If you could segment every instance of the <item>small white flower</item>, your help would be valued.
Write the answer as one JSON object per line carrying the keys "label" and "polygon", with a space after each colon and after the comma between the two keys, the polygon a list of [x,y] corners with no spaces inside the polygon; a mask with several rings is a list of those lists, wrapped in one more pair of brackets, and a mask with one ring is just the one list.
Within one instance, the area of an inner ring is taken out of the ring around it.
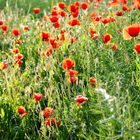
{"label": "small white flower", "polygon": [[98,92],[102,94],[102,96],[106,99],[104,100],[108,100],[109,104],[110,103],[115,100],[116,100],[116,97],[112,96],[109,95],[106,90],[102,88],[97,88],[99,89],[95,89],[95,92]]}

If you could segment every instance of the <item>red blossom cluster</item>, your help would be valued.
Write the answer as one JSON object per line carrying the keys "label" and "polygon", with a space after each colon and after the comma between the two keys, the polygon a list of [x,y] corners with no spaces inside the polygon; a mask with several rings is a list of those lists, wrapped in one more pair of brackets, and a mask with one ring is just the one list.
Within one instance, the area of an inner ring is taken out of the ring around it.
{"label": "red blossom cluster", "polygon": [[0,62],[0,70],[3,70],[7,68],[7,64],[4,62]]}
{"label": "red blossom cluster", "polygon": [[65,58],[62,62],[62,68],[68,73],[69,77],[69,82],[72,83],[76,83],[76,82],[78,79],[77,74],[78,76],[78,71],[70,69],[75,66],[75,63],[72,59],[68,58],[66,60]]}
{"label": "red blossom cluster", "polygon": [[[56,120],[56,118],[51,118],[51,117],[54,113],[54,109],[50,107],[46,107],[43,111],[43,116],[46,118],[44,122],[46,125],[47,126],[51,126],[55,125],[60,126],[61,123],[60,120]],[[19,106],[18,108],[18,112],[21,119],[22,118],[28,114],[24,106]],[[34,96],[34,101],[39,103],[42,99],[43,97],[44,96],[40,93],[34,93],[33,98]]]}
{"label": "red blossom cluster", "polygon": [[79,95],[75,98],[75,102],[76,101],[78,106],[80,106],[84,104],[84,103],[88,101],[88,98],[81,95]]}
{"label": "red blossom cluster", "polygon": [[12,49],[12,51],[13,55],[14,53],[15,65],[18,65],[19,69],[22,64],[24,62],[22,60],[24,57],[24,55],[20,53],[19,54],[19,49],[17,48],[16,48]]}

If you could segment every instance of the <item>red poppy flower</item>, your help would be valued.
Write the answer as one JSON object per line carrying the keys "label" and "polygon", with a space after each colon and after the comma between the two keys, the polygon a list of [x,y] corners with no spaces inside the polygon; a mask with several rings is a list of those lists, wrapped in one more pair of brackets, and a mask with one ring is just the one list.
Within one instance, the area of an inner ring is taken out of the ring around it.
{"label": "red poppy flower", "polygon": [[110,18],[103,18],[102,20],[101,18],[101,22],[104,24],[106,24],[110,22]]}
{"label": "red poppy flower", "polygon": [[118,49],[116,44],[111,44],[110,47],[112,50],[116,51]]}
{"label": "red poppy flower", "polygon": [[109,1],[108,2],[108,6],[113,7],[119,6],[120,3],[116,0],[111,0]]}
{"label": "red poppy flower", "polygon": [[85,2],[82,2],[81,5],[82,10],[85,10],[89,8],[89,4]]}
{"label": "red poppy flower", "polygon": [[71,68],[68,72],[70,77],[77,76],[78,75],[78,71],[74,70],[71,70]]}
{"label": "red poppy flower", "polygon": [[49,39],[49,42],[52,46],[56,40],[56,38],[52,37]]}
{"label": "red poppy flower", "polygon": [[93,16],[93,18],[97,16],[97,14],[94,10],[94,12],[91,12],[90,15],[91,19]]}
{"label": "red poppy flower", "polygon": [[51,126],[55,125],[60,126],[61,122],[60,121],[56,121],[56,119],[54,118],[48,118],[45,122],[46,126]]}
{"label": "red poppy flower", "polygon": [[[92,22],[96,22],[94,21],[99,22],[101,18],[100,16],[96,16],[92,18],[91,17]],[[104,22],[104,21],[103,20],[103,22]]]}
{"label": "red poppy flower", "polygon": [[104,35],[103,35],[102,39],[104,43],[104,44],[108,45],[110,43],[112,36],[110,34],[106,34]]}
{"label": "red poppy flower", "polygon": [[75,102],[76,101],[78,106],[82,105],[89,100],[87,99],[89,98],[82,96],[84,95],[79,95],[75,98]]}
{"label": "red poppy flower", "polygon": [[67,32],[59,35],[59,40],[61,41],[62,40],[66,42],[68,42],[69,38],[70,37],[68,33]]}
{"label": "red poppy flower", "polygon": [[52,43],[52,48],[57,49],[60,47],[58,42],[56,41],[54,41],[53,45]]}
{"label": "red poppy flower", "polygon": [[95,40],[98,39],[99,35],[98,34],[94,34],[90,36],[91,40]]}
{"label": "red poppy flower", "polygon": [[21,114],[25,113],[26,111],[24,107],[23,106],[19,106],[18,109],[18,113]]}
{"label": "red poppy flower", "polygon": [[60,16],[61,14],[61,17],[66,17],[67,15],[67,14],[64,10],[60,10],[59,13]]}
{"label": "red poppy flower", "polygon": [[114,17],[110,17],[110,22],[112,22],[116,21]]}
{"label": "red poppy flower", "polygon": [[71,13],[73,13],[77,12],[79,8],[78,7],[78,6],[74,4],[70,4],[68,7],[68,11]]}
{"label": "red poppy flower", "polygon": [[77,83],[75,82],[79,79],[77,77],[71,76],[73,77],[69,77],[69,82],[72,84]]}
{"label": "red poppy flower", "polygon": [[18,108],[18,112],[21,118],[25,116],[26,115],[27,115],[26,109],[22,106],[19,106]]}
{"label": "red poppy flower", "polygon": [[15,57],[16,60],[23,59],[25,57],[21,54],[16,54]]}
{"label": "red poppy flower", "polygon": [[77,7],[81,7],[79,6],[81,5],[79,1],[77,1],[73,4],[76,5]]}
{"label": "red poppy flower", "polygon": [[92,40],[96,40],[99,36],[98,34],[93,27],[90,27],[89,29],[90,37]]}
{"label": "red poppy flower", "polygon": [[139,11],[140,9],[140,2],[138,2],[136,6]]}
{"label": "red poppy flower", "polygon": [[76,42],[76,38],[74,37],[71,38],[71,43],[74,44],[72,43]]}
{"label": "red poppy flower", "polygon": [[123,5],[122,8],[123,11],[130,11],[130,9],[127,5]]}
{"label": "red poppy flower", "polygon": [[59,35],[59,39],[60,41],[65,40],[65,33]]}
{"label": "red poppy flower", "polygon": [[22,64],[24,62],[22,61],[19,59],[18,58],[15,62],[15,64],[17,64],[19,68]]}
{"label": "red poppy flower", "polygon": [[78,9],[79,11],[79,7],[78,6],[74,4],[70,4],[68,7],[68,10],[73,17],[77,17],[79,14]]}
{"label": "red poppy flower", "polygon": [[49,57],[52,53],[52,49],[54,48],[50,47],[49,48],[48,47],[44,53],[44,56]]}
{"label": "red poppy flower", "polygon": [[3,21],[1,19],[0,22],[0,26],[3,25]]}
{"label": "red poppy flower", "polygon": [[45,122],[46,126],[52,126],[56,124],[56,119],[54,118],[48,118]]}
{"label": "red poppy flower", "polygon": [[76,12],[71,13],[71,14],[74,18],[78,17],[79,13],[78,9]]}
{"label": "red poppy flower", "polygon": [[43,96],[42,94],[38,93],[34,93],[34,100],[37,101],[41,101]]}
{"label": "red poppy flower", "polygon": [[7,68],[7,64],[3,62],[0,62],[0,70],[3,70]]}
{"label": "red poppy flower", "polygon": [[127,4],[128,2],[128,0],[116,0],[121,4]]}
{"label": "red poppy flower", "polygon": [[29,30],[29,26],[24,26],[24,31],[28,31]]}
{"label": "red poppy flower", "polygon": [[34,8],[33,10],[34,14],[39,14],[40,12],[40,8]]}
{"label": "red poppy flower", "polygon": [[20,67],[22,65],[23,61],[21,60],[25,57],[21,54],[16,54],[15,57],[15,64],[19,65],[17,66]]}
{"label": "red poppy flower", "polygon": [[51,16],[50,17],[51,22],[55,23],[56,22],[57,22],[59,18],[57,17],[59,16],[53,16],[55,15]]}
{"label": "red poppy flower", "polygon": [[18,54],[19,53],[19,49],[17,48],[15,48],[11,51],[15,54]]}
{"label": "red poppy flower", "polygon": [[96,34],[96,32],[94,28],[95,27],[90,27],[89,30],[90,35],[92,35]]}
{"label": "red poppy flower", "polygon": [[92,77],[89,79],[89,82],[92,87],[96,87],[96,78]]}
{"label": "red poppy flower", "polygon": [[96,12],[92,12],[90,15],[90,18],[93,22],[95,19],[96,16],[97,18],[97,13]]}
{"label": "red poppy flower", "polygon": [[19,29],[13,29],[12,32],[13,35],[16,36],[20,36],[21,34]]}
{"label": "red poppy flower", "polygon": [[101,0],[94,0],[97,2],[101,3],[103,1]]}
{"label": "red poppy flower", "polygon": [[140,42],[138,45],[137,43],[134,47],[134,48],[139,55],[140,53]]}
{"label": "red poppy flower", "polygon": [[134,24],[129,26],[125,28],[124,28],[123,32],[123,36],[125,40],[130,40],[134,37],[138,36],[140,32],[140,25],[136,24]]}
{"label": "red poppy flower", "polygon": [[61,121],[59,120],[56,122],[57,126],[60,126],[61,125]]}
{"label": "red poppy flower", "polygon": [[50,33],[44,32],[42,32],[41,36],[43,41],[49,41],[50,35]]}
{"label": "red poppy flower", "polygon": [[62,62],[62,67],[64,70],[68,70],[75,66],[75,63],[72,59],[68,58],[66,60],[65,58]]}
{"label": "red poppy flower", "polygon": [[2,25],[1,27],[3,31],[7,31],[8,30],[8,26],[6,25]]}
{"label": "red poppy flower", "polygon": [[78,19],[71,19],[73,20],[69,20],[68,23],[70,26],[76,26],[76,25],[80,26],[81,23],[80,22]]}
{"label": "red poppy flower", "polygon": [[66,8],[66,4],[64,2],[60,2],[59,1],[58,6],[62,9]]}
{"label": "red poppy flower", "polygon": [[51,15],[54,16],[58,16],[59,13],[58,10],[53,9],[51,12]]}
{"label": "red poppy flower", "polygon": [[121,11],[117,11],[116,14],[118,16],[122,16],[122,12]]}
{"label": "red poppy flower", "polygon": [[47,119],[50,115],[51,117],[54,112],[54,109],[50,107],[46,107],[43,112],[43,114]]}
{"label": "red poppy flower", "polygon": [[56,28],[60,28],[60,26],[61,26],[59,22],[55,22],[53,26]]}

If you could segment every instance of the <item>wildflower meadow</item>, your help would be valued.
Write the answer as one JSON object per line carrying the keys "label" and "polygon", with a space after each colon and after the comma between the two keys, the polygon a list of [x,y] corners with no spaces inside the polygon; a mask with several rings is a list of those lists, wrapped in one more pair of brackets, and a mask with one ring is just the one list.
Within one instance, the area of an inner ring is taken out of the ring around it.
{"label": "wildflower meadow", "polygon": [[40,0],[22,0],[1,0],[0,3],[0,140],[140,140],[140,0],[82,0],[76,1],[72,0],[68,1]]}

